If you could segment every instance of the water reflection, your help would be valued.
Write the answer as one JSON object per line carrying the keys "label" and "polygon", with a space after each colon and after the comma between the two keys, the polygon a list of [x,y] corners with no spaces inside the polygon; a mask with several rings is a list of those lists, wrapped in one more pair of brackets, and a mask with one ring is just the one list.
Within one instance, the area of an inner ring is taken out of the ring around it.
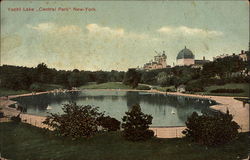
{"label": "water reflection", "polygon": [[[93,91],[89,90],[81,92],[73,92],[59,93],[55,94],[53,93],[40,95],[36,95],[27,97],[20,97],[15,99],[22,105],[27,108],[27,113],[39,115],[48,115],[48,112],[53,113],[62,113],[62,104],[71,102],[75,102],[81,105],[90,105],[99,106],[101,111],[105,111],[109,115],[121,120],[122,116],[124,116],[124,113],[130,109],[133,104],[138,104],[142,107],[142,111],[153,116],[153,125],[162,126],[177,126],[184,125],[187,118],[187,116],[191,115],[194,110],[200,114],[213,112],[207,107],[216,103],[205,99],[198,99],[190,97],[178,96],[166,95],[154,93],[141,92],[105,91]],[[51,108],[50,110],[46,110],[49,105]]]}

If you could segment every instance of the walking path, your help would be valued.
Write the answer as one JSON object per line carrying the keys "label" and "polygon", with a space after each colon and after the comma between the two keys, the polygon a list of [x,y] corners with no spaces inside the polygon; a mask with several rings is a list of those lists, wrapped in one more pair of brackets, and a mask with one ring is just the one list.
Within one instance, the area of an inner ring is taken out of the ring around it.
{"label": "walking path", "polygon": [[[231,114],[232,114],[234,119],[241,127],[241,132],[245,132],[249,131],[249,104],[243,104],[243,102],[236,100],[232,97],[218,96],[206,96],[200,95],[186,94],[175,92],[163,92],[155,90],[144,90],[147,92],[157,93],[164,94],[180,96],[185,96],[190,97],[210,99],[215,101],[219,104],[211,106],[209,106],[213,109],[218,110],[225,113],[228,109],[230,113]],[[150,129],[154,131],[156,136],[160,138],[171,138],[182,137],[183,135],[181,132],[186,128],[184,127],[151,127]],[[10,116],[15,116],[21,113],[14,108],[7,107],[9,106],[9,105],[17,103],[15,101],[11,100],[10,99],[13,98],[25,96],[30,96],[35,94],[33,93],[29,93],[27,94],[9,96],[8,100],[6,97],[0,97],[0,106],[5,115]],[[48,128],[47,126],[42,123],[45,119],[46,117],[34,115],[26,114],[20,114],[20,116],[23,122],[28,123],[35,126],[43,128]],[[93,89],[96,90],[106,90],[127,91],[142,91],[142,90],[120,89]],[[42,92],[36,93],[36,95],[54,92],[52,91],[48,91],[46,92]],[[72,90],[75,91],[80,91],[78,90]]]}

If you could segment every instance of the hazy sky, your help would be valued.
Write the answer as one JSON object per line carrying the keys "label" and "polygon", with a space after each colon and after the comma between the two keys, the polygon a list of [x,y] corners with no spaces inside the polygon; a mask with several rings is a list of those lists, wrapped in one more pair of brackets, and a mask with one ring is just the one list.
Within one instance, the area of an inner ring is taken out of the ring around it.
{"label": "hazy sky", "polygon": [[[174,61],[175,63],[178,52],[186,46],[193,51],[196,59],[200,59],[204,56],[212,61],[212,57],[224,53],[238,53],[242,50],[248,50],[249,34],[249,3],[246,1],[156,1],[117,1],[91,1],[76,1],[72,2],[62,1],[47,2],[37,1],[17,2],[19,1],[1,1],[1,64],[19,65],[33,67],[42,62],[53,68],[70,70],[76,68],[83,70],[126,70],[130,67],[142,66],[156,55],[155,51],[160,52],[164,50],[167,54],[167,63],[172,66]],[[73,11],[74,6],[76,8],[95,8],[90,11]],[[44,8],[55,8],[57,11],[38,11]],[[36,11],[24,11],[23,8],[34,8]],[[60,6],[62,8],[72,8],[67,11],[59,11]],[[21,8],[21,11],[13,11],[12,8]]]}

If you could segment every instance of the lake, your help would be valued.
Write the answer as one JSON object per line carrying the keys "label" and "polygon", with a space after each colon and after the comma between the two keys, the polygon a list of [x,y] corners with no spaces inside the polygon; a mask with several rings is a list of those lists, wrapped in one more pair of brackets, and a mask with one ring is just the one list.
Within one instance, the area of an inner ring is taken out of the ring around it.
{"label": "lake", "polygon": [[71,102],[75,102],[79,105],[87,105],[98,106],[100,111],[105,111],[105,114],[115,118],[121,121],[121,119],[125,114],[129,110],[133,104],[140,104],[142,111],[147,114],[151,114],[153,117],[153,121],[151,126],[184,126],[187,118],[190,115],[195,111],[199,114],[206,113],[210,113],[215,112],[208,107],[217,103],[207,99],[199,99],[191,97],[170,95],[166,95],[158,93],[141,92],[129,91],[116,91],[94,90],[84,90],[79,92],[52,93],[15,98],[14,100],[18,101],[19,104],[27,108],[27,113],[30,114],[44,116],[48,115],[51,113],[63,113],[62,109],[62,105]]}

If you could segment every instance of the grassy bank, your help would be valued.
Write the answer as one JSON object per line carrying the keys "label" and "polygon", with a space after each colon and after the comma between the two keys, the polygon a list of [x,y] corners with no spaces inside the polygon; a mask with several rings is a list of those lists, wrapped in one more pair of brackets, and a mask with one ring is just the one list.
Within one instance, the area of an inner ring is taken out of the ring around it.
{"label": "grassy bank", "polygon": [[2,88],[0,88],[0,97],[3,96],[11,95],[15,95],[28,93],[31,91],[23,90],[14,90]]}
{"label": "grassy bank", "polygon": [[[29,93],[33,91],[30,90],[14,90],[2,88],[0,88],[0,96],[15,95]],[[63,86],[54,84],[42,84],[38,87],[42,88],[42,91],[47,91],[55,89],[64,88]]]}
{"label": "grassy bank", "polygon": [[107,160],[105,159],[114,160],[151,160],[155,159],[159,160],[164,159],[178,160],[176,159],[189,160],[197,159],[202,160],[206,159],[221,160],[233,160],[247,157],[249,137],[247,133],[241,134],[240,138],[226,145],[218,147],[206,147],[191,143],[186,139],[159,139],[155,138],[145,142],[130,142],[126,141],[122,138],[120,133],[103,133],[89,139],[83,139],[75,141],[65,138],[56,137],[47,132],[42,129],[25,124],[17,124],[8,122],[10,123],[0,123],[1,139],[0,143],[2,156],[9,159],[57,159],[64,160],[62,159],[101,160]]}
{"label": "grassy bank", "polygon": [[170,91],[173,92],[175,91],[175,87],[174,86],[170,86],[166,87],[154,86],[156,87],[152,87],[155,89],[162,92],[167,92],[165,91],[170,92]]}
{"label": "grassy bank", "polygon": [[[244,97],[248,97],[250,95],[249,91],[250,89],[250,85],[246,83],[228,83],[230,84],[220,85],[213,85],[205,88],[205,90],[204,94],[208,95],[223,96],[227,96]],[[240,93],[211,93],[212,90],[221,89],[237,89],[235,88],[244,90],[244,92]]]}
{"label": "grassy bank", "polygon": [[[90,83],[86,85],[84,85],[80,87],[77,88],[82,89],[134,89],[130,86],[126,85],[121,82],[108,82],[106,83],[97,84],[95,83]],[[142,90],[147,89],[151,89],[145,85],[139,84],[139,85],[136,89]]]}
{"label": "grassy bank", "polygon": [[97,84],[95,83],[90,83],[86,85],[84,85],[78,88],[81,89],[132,89],[131,87],[118,82],[108,82],[106,83]]}

